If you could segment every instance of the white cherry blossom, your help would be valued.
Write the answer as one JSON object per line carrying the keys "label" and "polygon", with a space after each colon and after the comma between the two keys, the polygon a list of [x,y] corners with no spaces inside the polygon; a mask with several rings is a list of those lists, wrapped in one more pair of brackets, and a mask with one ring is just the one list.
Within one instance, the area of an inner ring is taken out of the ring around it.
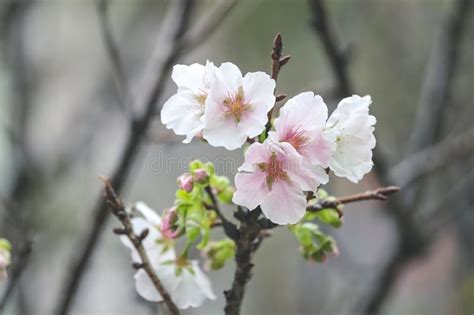
{"label": "white cherry blossom", "polygon": [[336,109],[331,115],[327,122],[326,128],[326,132],[334,137],[336,142],[336,149],[331,158],[329,165],[332,171],[338,176],[347,178],[356,184],[366,174],[371,170],[373,165],[372,158],[372,150],[376,144],[376,140],[373,133],[376,120],[375,116],[369,115],[369,106],[372,102],[370,96],[361,97],[357,95],[353,95],[340,101]]}
{"label": "white cherry blossom", "polygon": [[263,131],[268,120],[267,114],[274,105],[275,101],[274,91],[275,87],[275,81],[270,76],[263,72],[258,72],[248,73],[243,77],[241,72],[237,66],[231,63],[223,63],[215,72],[215,80],[209,92],[206,102],[206,109],[204,115],[204,120],[205,126],[203,132],[203,136],[211,146],[222,146],[229,150],[237,149],[243,145],[248,137],[252,138],[257,136]]}
{"label": "white cherry blossom", "polygon": [[214,81],[214,75],[215,67],[213,63],[207,62],[205,66],[196,63],[191,65],[175,65],[172,74],[172,78],[178,87],[177,93],[170,97],[163,107],[161,114],[161,121],[168,129],[172,129],[178,135],[185,135],[186,139],[182,142],[190,143],[194,136],[201,132],[204,127],[203,117],[205,109],[205,105],[209,90]]}

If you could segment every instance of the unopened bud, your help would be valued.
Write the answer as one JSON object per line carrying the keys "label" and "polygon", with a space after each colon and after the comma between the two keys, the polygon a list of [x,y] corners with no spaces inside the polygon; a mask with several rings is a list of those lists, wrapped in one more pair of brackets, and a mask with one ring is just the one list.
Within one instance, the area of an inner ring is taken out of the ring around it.
{"label": "unopened bud", "polygon": [[193,188],[193,179],[191,175],[186,173],[178,177],[177,181],[178,181],[179,188],[187,192],[191,192]]}
{"label": "unopened bud", "polygon": [[195,170],[193,174],[194,176],[195,181],[201,183],[205,182],[208,178],[209,176],[206,170],[202,168],[200,169]]}

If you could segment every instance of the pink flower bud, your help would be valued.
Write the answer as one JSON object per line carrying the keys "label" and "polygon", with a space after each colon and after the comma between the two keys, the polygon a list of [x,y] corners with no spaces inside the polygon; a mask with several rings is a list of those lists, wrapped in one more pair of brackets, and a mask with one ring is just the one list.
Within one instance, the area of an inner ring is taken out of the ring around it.
{"label": "pink flower bud", "polygon": [[162,222],[160,227],[160,231],[165,238],[169,239],[173,239],[177,237],[179,233],[179,232],[176,228],[175,224],[178,218],[177,216],[176,209],[174,206],[173,208],[167,209],[163,211]]}
{"label": "pink flower bud", "polygon": [[186,173],[178,177],[177,181],[180,188],[187,192],[191,192],[193,188],[193,177],[189,174]]}
{"label": "pink flower bud", "polygon": [[194,179],[198,182],[204,182],[208,177],[209,176],[206,170],[201,168],[194,171]]}

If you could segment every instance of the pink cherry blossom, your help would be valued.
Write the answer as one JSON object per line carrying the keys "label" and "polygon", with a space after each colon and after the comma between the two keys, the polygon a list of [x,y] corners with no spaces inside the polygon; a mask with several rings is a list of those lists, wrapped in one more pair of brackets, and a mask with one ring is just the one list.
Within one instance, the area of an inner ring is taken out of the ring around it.
{"label": "pink cherry blossom", "polygon": [[274,91],[276,82],[263,72],[247,73],[243,78],[241,72],[237,66],[231,63],[223,63],[215,72],[215,81],[209,92],[206,102],[206,109],[204,115],[204,119],[205,127],[203,131],[203,136],[211,146],[221,146],[231,150],[241,147],[245,142],[248,137],[256,137],[263,131],[268,120],[267,114],[274,105],[275,101]]}
{"label": "pink cherry blossom", "polygon": [[305,164],[303,158],[292,145],[286,142],[274,143],[271,139],[262,143],[253,143],[246,152],[244,162],[235,178],[236,190],[233,197],[233,202],[252,210],[260,206],[265,216],[273,222],[281,225],[297,223],[305,214],[307,205],[305,196],[303,191],[314,191],[319,184],[319,179],[309,165]]}
{"label": "pink cherry blossom", "polygon": [[328,111],[327,107],[322,98],[312,92],[304,92],[288,100],[286,104],[280,109],[280,116],[274,121],[275,132],[270,132],[270,138],[275,141],[286,142],[292,145],[299,154],[303,156],[305,163],[312,164],[316,170],[320,183],[327,183],[328,177],[322,168],[328,167],[332,152],[335,148],[335,143],[332,134],[324,133]]}

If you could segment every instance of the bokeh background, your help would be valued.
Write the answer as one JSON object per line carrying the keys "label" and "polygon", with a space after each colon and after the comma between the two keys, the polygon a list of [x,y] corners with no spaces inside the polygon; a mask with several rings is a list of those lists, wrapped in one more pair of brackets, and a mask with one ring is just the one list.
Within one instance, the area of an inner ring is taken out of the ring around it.
{"label": "bokeh background", "polygon": [[[326,16],[338,48],[346,55],[348,76],[354,93],[372,95],[379,154],[383,154],[385,175],[372,171],[358,186],[334,177],[325,189],[338,196],[363,191],[388,183],[404,185],[396,200],[390,203],[366,202],[346,206],[343,228],[325,230],[337,239],[341,254],[323,264],[307,263],[299,255],[296,241],[286,228],[275,229],[255,256],[255,268],[244,299],[243,314],[472,314],[474,310],[474,186],[473,148],[474,16],[469,0],[326,0]],[[0,283],[1,314],[54,314],[66,293],[67,281],[75,274],[75,263],[83,257],[84,241],[97,219],[93,210],[102,188],[97,175],[114,175],[131,132],[128,113],[121,108],[124,100],[140,99],[148,75],[158,76],[147,62],[154,53],[166,53],[169,42],[163,34],[174,20],[165,17],[183,1],[145,0],[110,0],[98,6],[93,0],[0,0],[0,197],[0,237],[9,237],[15,250],[10,280]],[[179,54],[175,63],[235,62],[244,72],[261,70],[269,72],[272,40],[278,31],[283,35],[284,52],[293,56],[280,73],[277,91],[291,96],[308,89],[322,95],[332,109],[340,97],[339,83],[320,33],[311,22],[319,14],[309,0],[239,0],[226,17],[193,47]],[[159,107],[176,90],[167,72],[163,78],[164,90],[154,104],[150,125],[138,140],[137,155],[120,192],[127,202],[142,200],[159,211],[173,204],[176,178],[192,158],[223,162],[217,171],[232,178],[243,159],[241,150],[227,151],[196,141],[187,145],[160,124]],[[108,215],[91,259],[85,264],[69,314],[155,314],[161,311],[135,294],[129,252],[110,231],[118,223]],[[230,286],[234,263],[210,275],[219,300],[183,314],[221,314],[225,300],[221,292]],[[195,1],[188,26],[191,31],[212,17],[215,9],[227,5],[223,0]],[[106,27],[112,35],[120,57],[128,92],[124,92],[104,38],[104,11]],[[425,132],[433,136],[411,141],[426,120]],[[399,163],[410,158],[418,163],[408,171]],[[136,114],[145,110],[133,101]],[[421,175],[406,183],[419,168]]]}

